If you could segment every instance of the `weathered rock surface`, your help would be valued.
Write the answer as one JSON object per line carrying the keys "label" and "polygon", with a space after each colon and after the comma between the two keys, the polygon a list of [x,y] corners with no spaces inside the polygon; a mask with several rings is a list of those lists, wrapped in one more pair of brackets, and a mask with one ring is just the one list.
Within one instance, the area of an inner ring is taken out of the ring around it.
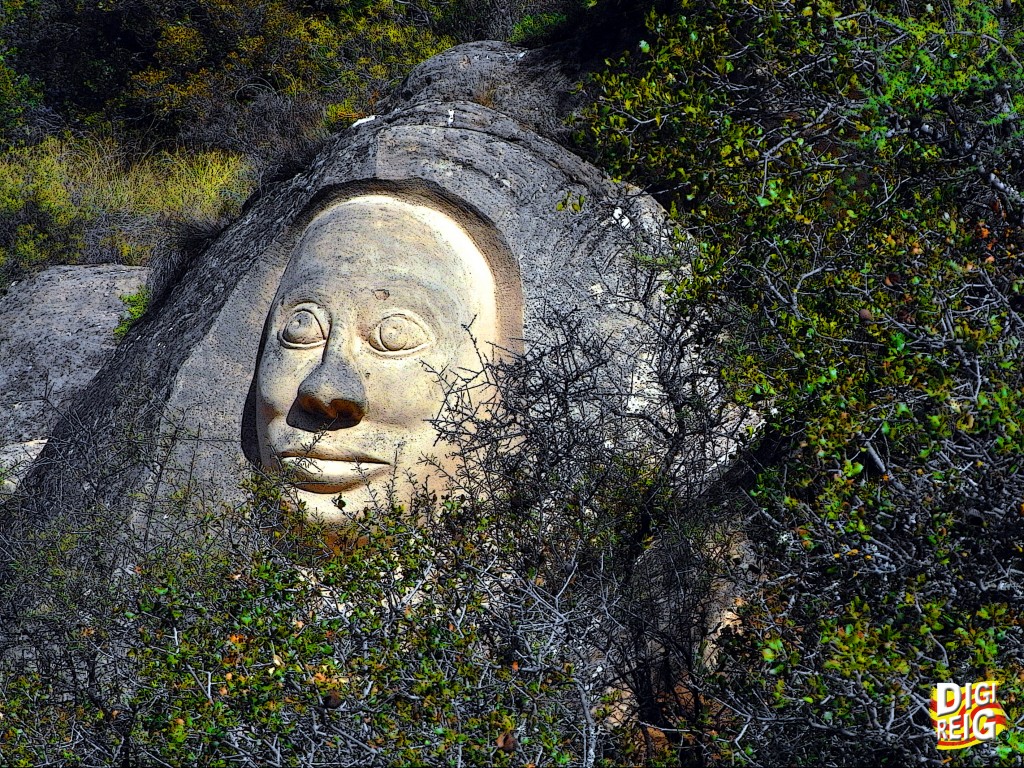
{"label": "weathered rock surface", "polygon": [[386,112],[402,109],[418,104],[462,101],[477,103],[514,118],[524,126],[548,138],[554,139],[566,135],[568,128],[565,120],[579,100],[572,78],[563,65],[543,49],[525,50],[491,40],[467,45],[457,46],[430,59],[417,67],[391,97],[386,106]]}
{"label": "weathered rock surface", "polygon": [[149,271],[145,268],[110,265],[54,267],[15,285],[0,300],[0,469],[25,468],[41,449],[55,424],[64,416],[70,399],[89,383],[116,346],[113,331],[126,310],[120,296],[137,292],[145,282]]}

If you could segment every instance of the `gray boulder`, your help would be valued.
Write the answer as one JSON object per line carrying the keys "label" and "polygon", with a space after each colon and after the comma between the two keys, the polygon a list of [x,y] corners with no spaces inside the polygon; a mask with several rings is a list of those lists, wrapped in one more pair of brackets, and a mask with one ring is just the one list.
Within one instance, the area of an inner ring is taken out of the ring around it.
{"label": "gray boulder", "polygon": [[14,284],[0,300],[0,470],[9,489],[43,447],[52,429],[60,419],[69,415],[66,409],[72,398],[87,385],[116,347],[114,330],[126,311],[120,296],[137,292],[145,283],[149,269],[111,265],[53,267],[27,280]]}

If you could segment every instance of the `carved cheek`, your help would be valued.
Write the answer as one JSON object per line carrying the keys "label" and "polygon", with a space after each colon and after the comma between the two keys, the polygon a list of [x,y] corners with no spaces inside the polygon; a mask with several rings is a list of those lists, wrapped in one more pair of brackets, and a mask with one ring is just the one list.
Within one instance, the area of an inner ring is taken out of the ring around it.
{"label": "carved cheek", "polygon": [[443,401],[443,392],[437,381],[436,375],[424,368],[423,359],[414,357],[402,360],[382,360],[363,357],[363,380],[368,406],[368,419],[403,427],[413,428],[436,416]]}
{"label": "carved cheek", "polygon": [[315,367],[317,358],[322,352],[322,348],[314,351],[296,350],[287,350],[276,346],[272,347],[267,346],[260,364],[257,380],[257,392],[260,410],[269,418],[286,415],[296,397],[299,386],[309,371]]}
{"label": "carved cheek", "polygon": [[276,390],[278,386],[278,379],[276,372],[278,367],[273,359],[276,355],[276,350],[266,349],[263,354],[258,365],[256,384],[257,404],[261,420],[265,420],[272,416],[277,409],[276,404]]}

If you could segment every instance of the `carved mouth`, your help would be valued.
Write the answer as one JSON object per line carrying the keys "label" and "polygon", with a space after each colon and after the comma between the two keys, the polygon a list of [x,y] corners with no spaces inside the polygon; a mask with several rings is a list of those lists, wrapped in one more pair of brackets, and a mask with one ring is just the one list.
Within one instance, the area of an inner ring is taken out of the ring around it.
{"label": "carved mouth", "polygon": [[318,493],[337,493],[365,483],[387,472],[391,464],[375,458],[358,454],[330,458],[303,454],[279,456],[279,461],[290,483],[300,489]]}

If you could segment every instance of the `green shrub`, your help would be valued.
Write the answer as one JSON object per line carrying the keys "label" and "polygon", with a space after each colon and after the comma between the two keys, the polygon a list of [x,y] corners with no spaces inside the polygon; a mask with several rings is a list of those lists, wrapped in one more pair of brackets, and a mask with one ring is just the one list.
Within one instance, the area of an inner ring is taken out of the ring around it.
{"label": "green shrub", "polygon": [[539,14],[528,14],[516,23],[509,37],[509,43],[528,43],[542,38],[567,21],[565,13],[541,13]]}
{"label": "green shrub", "polygon": [[44,264],[69,264],[78,261],[84,241],[84,223],[64,181],[63,169],[53,153],[18,150],[7,155],[0,163],[0,286],[5,286],[11,280]]}
{"label": "green shrub", "polygon": [[296,103],[312,101],[320,104],[350,100],[364,113],[418,62],[454,43],[433,29],[448,4],[441,2],[395,3],[390,0],[305,4],[282,1],[224,0],[196,3],[175,2],[156,4],[125,0],[97,5],[44,0],[34,3],[12,3],[0,33],[0,39],[18,42],[10,63],[19,74],[38,84],[45,103],[69,118],[85,119],[100,115],[149,144],[156,138],[191,137],[203,146],[234,150],[266,130],[257,111],[265,107],[266,95],[284,95]]}
{"label": "green shrub", "polygon": [[[678,2],[673,13],[649,16],[646,38],[590,82],[579,146],[611,171],[652,188],[700,247],[687,276],[669,291],[681,312],[703,308],[724,345],[719,366],[737,401],[758,406],[767,421],[751,464],[755,477],[734,514],[747,514],[763,573],[747,597],[740,630],[727,633],[720,673],[707,687],[733,713],[727,739],[705,739],[708,756],[758,764],[841,764],[848,755],[897,765],[937,759],[926,704],[932,685],[942,680],[1000,679],[1010,719],[1022,723],[1022,584],[1002,569],[1020,555],[1024,394],[1019,337],[1024,271],[1020,265],[1023,73],[1016,59],[1024,23],[1020,8],[989,3],[914,4],[813,3],[803,7],[718,0],[712,3]],[[975,748],[977,760],[1020,760],[1021,740],[1015,735],[995,747]],[[970,764],[972,750],[951,757]]]}
{"label": "green shrub", "polygon": [[[133,766],[160,763],[220,766],[238,763],[296,765],[312,759],[333,764],[387,765],[410,764],[520,765],[524,758],[539,766],[580,763],[588,749],[600,755],[598,724],[587,709],[601,698],[588,681],[597,678],[588,650],[593,617],[567,575],[551,570],[521,572],[516,564],[518,541],[496,542],[489,524],[464,502],[451,500],[413,517],[397,508],[361,530],[359,546],[339,545],[330,532],[312,523],[294,524],[297,512],[274,486],[258,480],[251,504],[240,510],[210,509],[153,548],[104,590],[102,612],[95,613],[97,593],[68,592],[60,617],[43,610],[27,619],[60,634],[59,668],[43,673],[35,663],[0,674],[0,742],[11,765],[33,765],[56,754],[73,765],[120,759]],[[61,536],[60,552],[48,546],[50,575],[38,581],[63,592],[74,571],[67,555],[80,545],[103,548],[102,541],[75,542],[70,532]],[[89,686],[73,682],[76,667],[104,670]],[[180,496],[186,516],[196,511],[186,492]]]}
{"label": "green shrub", "polygon": [[0,138],[10,140],[14,139],[26,108],[30,107],[37,101],[38,95],[33,90],[27,77],[18,74],[7,62],[9,55],[0,39],[0,126],[3,126]]}
{"label": "green shrub", "polygon": [[120,297],[126,308],[127,312],[114,329],[114,336],[119,340],[124,338],[134,323],[138,321],[145,313],[149,306],[151,298],[149,290],[144,287],[136,293],[123,295]]}

